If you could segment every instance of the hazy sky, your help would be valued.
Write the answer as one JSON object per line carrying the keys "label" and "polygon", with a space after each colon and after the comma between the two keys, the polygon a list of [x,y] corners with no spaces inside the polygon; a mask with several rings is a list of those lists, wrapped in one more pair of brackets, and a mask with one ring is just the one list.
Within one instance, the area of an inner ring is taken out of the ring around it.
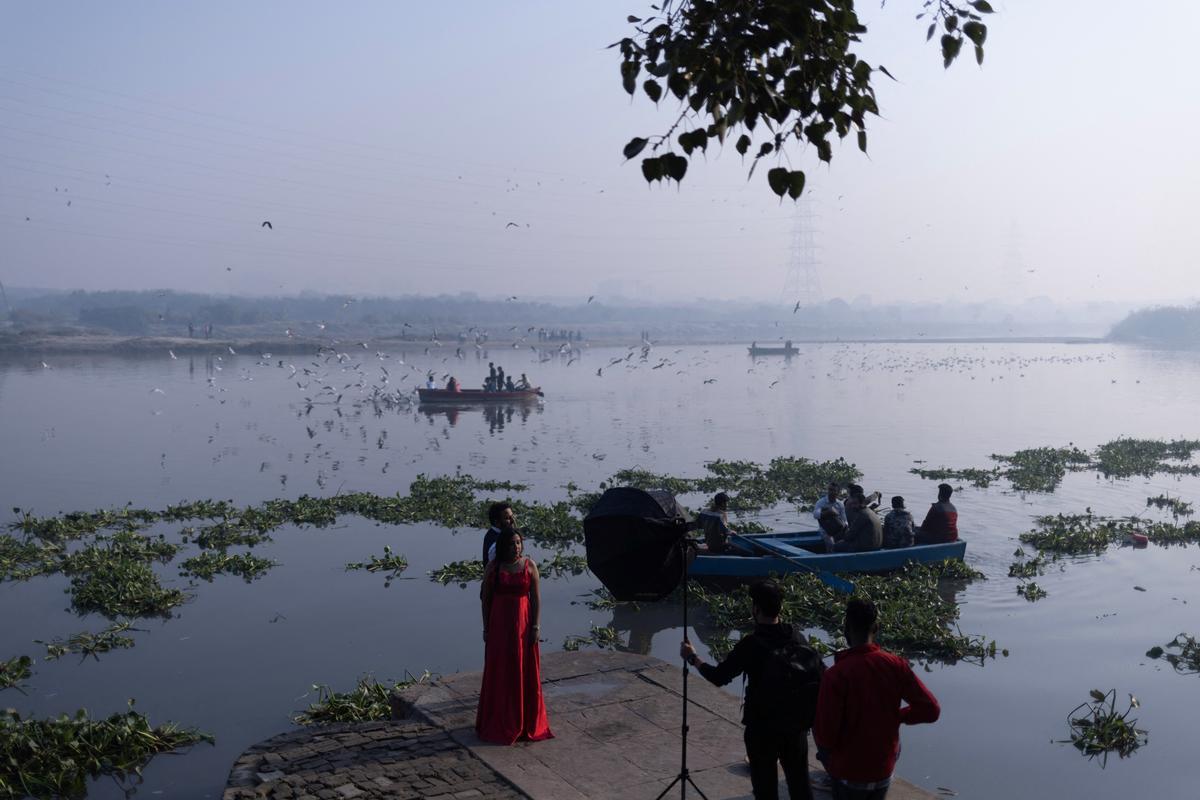
{"label": "hazy sky", "polygon": [[[607,280],[644,299],[750,298],[782,301],[797,208],[770,195],[762,171],[750,182],[733,146],[692,167],[681,189],[645,186],[636,162],[622,164],[621,148],[631,136],[665,132],[675,106],[628,99],[619,85],[617,53],[604,47],[626,34],[625,15],[647,13],[649,2],[189,2],[41,2],[0,3],[0,280],[12,285],[93,288],[168,288],[220,292],[440,293],[472,290],[484,295],[585,297]],[[948,72],[915,16],[920,0],[860,4],[869,31],[859,53],[898,76],[875,81],[883,117],[869,122],[870,157],[859,154],[851,136],[826,168],[810,152],[792,157],[810,170],[811,203],[824,297],[870,295],[876,302],[948,298],[1161,301],[1198,295],[1192,236],[1200,191],[1194,49],[1200,6],[1183,0],[1146,7],[1075,0],[997,2],[982,70],[967,53]]]}

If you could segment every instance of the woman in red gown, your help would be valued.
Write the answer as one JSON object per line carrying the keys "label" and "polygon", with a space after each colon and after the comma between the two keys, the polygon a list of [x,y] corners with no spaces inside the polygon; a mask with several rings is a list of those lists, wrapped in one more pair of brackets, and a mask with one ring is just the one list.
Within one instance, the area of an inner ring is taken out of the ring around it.
{"label": "woman in red gown", "polygon": [[485,647],[485,662],[475,729],[481,740],[509,746],[519,740],[535,741],[552,738],[542,697],[538,640],[540,607],[539,576],[536,564],[523,555],[521,537],[515,530],[506,527],[496,543],[496,557],[489,563],[483,579],[482,603]]}

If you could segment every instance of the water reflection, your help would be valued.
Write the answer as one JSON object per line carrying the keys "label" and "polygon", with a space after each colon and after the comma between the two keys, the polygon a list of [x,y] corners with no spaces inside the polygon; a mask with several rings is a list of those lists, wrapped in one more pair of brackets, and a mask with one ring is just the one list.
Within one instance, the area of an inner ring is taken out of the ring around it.
{"label": "water reflection", "polygon": [[518,417],[521,424],[526,423],[532,413],[541,414],[544,407],[539,403],[523,402],[503,403],[487,402],[489,403],[458,403],[450,404],[422,403],[418,410],[432,422],[444,417],[451,427],[457,426],[461,412],[481,412],[488,425],[490,436],[502,431]]}

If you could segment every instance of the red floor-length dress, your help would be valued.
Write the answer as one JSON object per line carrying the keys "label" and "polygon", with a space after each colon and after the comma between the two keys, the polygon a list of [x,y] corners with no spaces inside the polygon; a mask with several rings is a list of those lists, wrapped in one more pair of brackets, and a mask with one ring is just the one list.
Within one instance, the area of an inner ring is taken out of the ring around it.
{"label": "red floor-length dress", "polygon": [[498,744],[510,745],[519,740],[535,741],[552,738],[541,690],[539,647],[536,640],[530,645],[529,631],[530,593],[532,580],[528,558],[523,568],[515,573],[497,567],[487,630],[484,670],[476,721],[476,732],[482,740]]}

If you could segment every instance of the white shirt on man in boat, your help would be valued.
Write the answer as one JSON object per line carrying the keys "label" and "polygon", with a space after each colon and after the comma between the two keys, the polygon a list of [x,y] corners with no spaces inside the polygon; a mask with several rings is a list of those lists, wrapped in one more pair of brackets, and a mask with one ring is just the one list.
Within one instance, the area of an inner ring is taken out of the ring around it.
{"label": "white shirt on man in boat", "polygon": [[831,500],[827,494],[822,496],[816,503],[813,508],[813,517],[819,522],[821,515],[825,508],[829,507],[834,509],[843,525],[848,525],[844,504],[839,500]]}

